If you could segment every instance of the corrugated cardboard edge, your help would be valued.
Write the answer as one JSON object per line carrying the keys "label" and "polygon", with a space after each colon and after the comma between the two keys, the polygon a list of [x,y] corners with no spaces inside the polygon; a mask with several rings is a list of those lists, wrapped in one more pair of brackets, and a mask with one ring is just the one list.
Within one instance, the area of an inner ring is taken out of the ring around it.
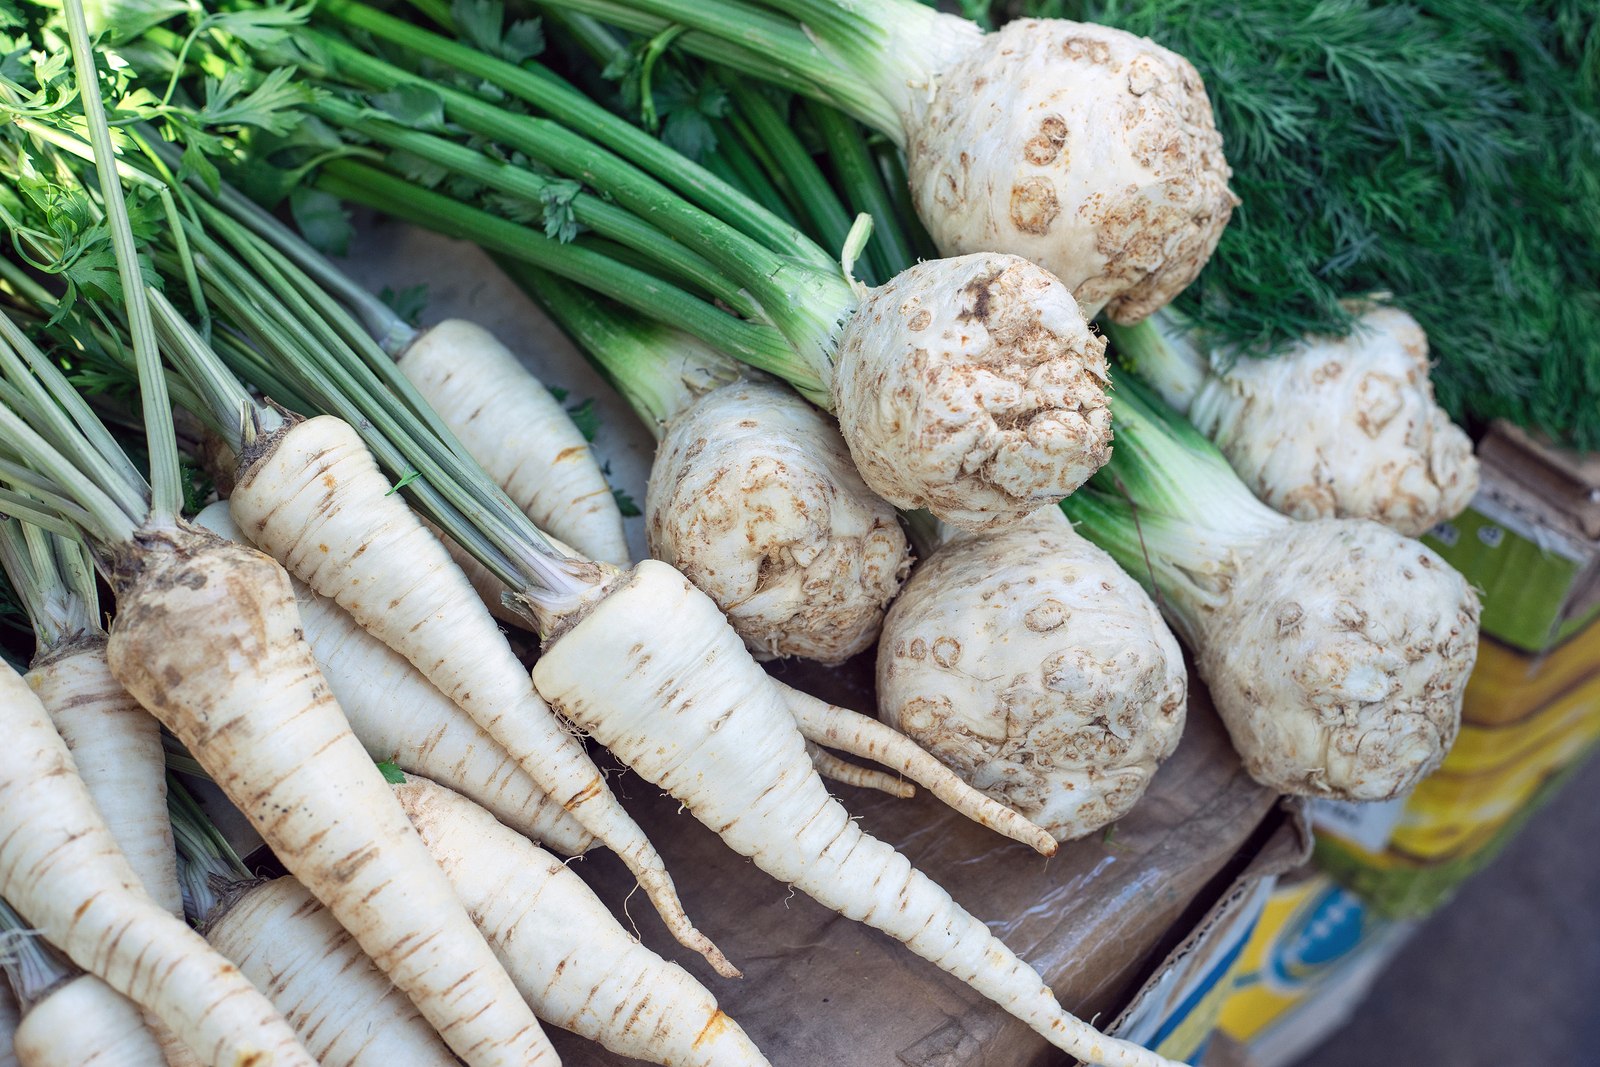
{"label": "corrugated cardboard edge", "polygon": [[1281,876],[1305,867],[1312,854],[1313,836],[1307,803],[1297,798],[1284,797],[1275,817],[1278,823],[1256,853],[1184,939],[1159,964],[1107,1030],[1111,1034],[1150,1045],[1158,1044],[1177,1026],[1193,1022],[1187,1018],[1219,983],[1227,981],[1232,962],[1247,940],[1268,894]]}

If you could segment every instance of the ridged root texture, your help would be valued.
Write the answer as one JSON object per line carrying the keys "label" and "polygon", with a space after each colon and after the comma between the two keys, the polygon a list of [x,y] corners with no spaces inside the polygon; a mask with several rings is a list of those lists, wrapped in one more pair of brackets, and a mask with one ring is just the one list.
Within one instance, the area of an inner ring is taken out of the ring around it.
{"label": "ridged root texture", "polygon": [[465,798],[424,779],[413,778],[393,788],[403,807],[539,1018],[596,1042],[620,1055],[675,1067],[766,1067],[767,1061],[739,1025],[720,1010],[714,997],[686,971],[660,957],[623,928],[584,882],[561,861],[503,825]]}
{"label": "ridged root texture", "polygon": [[1233,600],[1201,617],[1198,666],[1247,770],[1260,782],[1285,793],[1353,800],[1380,800],[1396,797],[1439,766],[1458,732],[1462,695],[1476,656],[1479,609],[1477,597],[1458,573],[1424,545],[1363,519],[1291,523],[1242,555]]}
{"label": "ridged root texture", "polygon": [[653,465],[644,509],[651,555],[674,566],[715,601],[757,658],[796,656],[834,664],[870,647],[910,565],[908,546],[891,505],[871,493],[856,470],[836,426],[787,387],[774,383],[740,382],[713,391],[669,424]]}
{"label": "ridged root texture", "polygon": [[[357,738],[374,760],[393,762],[404,771],[440,780],[483,806],[508,825],[568,855],[579,855],[594,844],[593,836],[540,787],[492,737],[400,655],[362,627],[348,611],[290,577],[306,640]],[[243,542],[244,537],[229,514],[225,501],[205,507],[194,521],[229,541]]]}
{"label": "ridged root texture", "polygon": [[1135,323],[1169,302],[1196,277],[1214,249],[1237,201],[1227,184],[1231,176],[1202,80],[1188,60],[1143,38],[1108,27],[1057,20],[1019,19],[984,37],[962,60],[941,71],[928,103],[911,96],[916,113],[907,117],[909,181],[918,214],[944,256],[996,249],[1021,256],[1058,275],[1091,318],[1104,309],[1116,322]]}
{"label": "ridged root texture", "polygon": [[72,753],[75,764],[108,827],[152,899],[180,919],[183,914],[167,800],[164,754],[158,721],[118,684],[107,663],[105,638],[89,635],[37,662],[25,677]]}
{"label": "ridged root texture", "polygon": [[138,1007],[93,976],[81,975],[57,987],[29,1010],[13,1036],[16,1061],[21,1067],[96,1067],[103,1064],[118,1067],[168,1067],[159,1044],[145,1024]]}
{"label": "ridged root texture", "polygon": [[1365,312],[1347,338],[1308,338],[1281,356],[1262,360],[1243,358],[1205,383],[1190,409],[1191,422],[1218,445],[1241,478],[1264,503],[1298,519],[1348,517],[1373,519],[1415,538],[1468,506],[1478,486],[1478,467],[1470,439],[1435,402],[1429,370],[1427,337],[1415,320],[1399,309],[1378,307]]}
{"label": "ridged root texture", "polygon": [[203,531],[183,529],[144,536],[145,550],[119,571],[117,623],[108,654],[113,674],[180,739],[296,878],[324,903],[375,963],[408,995],[462,1059],[472,1065],[556,1063],[553,1050],[400,811],[376,767],[350,730],[304,640],[290,579],[273,559]]}
{"label": "ridged root texture", "polygon": [[139,888],[136,875],[111,836],[74,767],[70,754],[34,693],[9,666],[0,661],[0,851],[0,893],[22,917],[81,968],[158,1017],[211,1067],[311,1067],[315,1064],[270,1002],[183,922],[161,908]]}
{"label": "ridged root texture", "polygon": [[347,931],[295,879],[284,877],[255,886],[225,901],[223,914],[211,918],[205,931],[207,939],[271,996],[318,1061],[328,1067],[452,1067],[458,1062],[409,1000],[373,965]]}
{"label": "ridged root texture", "polygon": [[648,560],[637,565],[629,580],[544,653],[533,674],[545,696],[647,780],[665,789],[699,820],[773,877],[803,891],[829,908],[888,933],[1023,1020],[1058,1047],[1091,1063],[1130,1067],[1171,1064],[1144,1049],[1104,1037],[1063,1011],[1042,979],[940,888],[886,844],[863,833],[816,775],[781,691],[755,663],[710,600],[665,564]]}
{"label": "ridged root texture", "polygon": [[471,322],[451,318],[426,330],[404,351],[397,364],[468,451],[536,525],[578,549],[587,558],[625,567],[630,563],[618,504],[587,442],[564,408],[516,357],[488,331]]}
{"label": "ridged root texture", "polygon": [[738,974],[713,944],[690,924],[659,854],[612,794],[581,742],[560,723],[534,690],[530,678],[460,569],[453,565],[446,550],[384,478],[356,432],[341,420],[319,416],[291,427],[241,476],[229,508],[242,531],[318,593],[332,598],[368,630],[408,660],[520,762],[526,772],[628,866],[678,942],[704,955],[725,976]]}
{"label": "ridged root texture", "polygon": [[1049,273],[1015,256],[984,253],[917,264],[869,293],[847,321],[838,344],[833,393],[841,430],[864,481],[879,496],[904,509],[926,508],[950,524],[965,530],[998,529],[1070,494],[1109,459],[1112,431],[1105,393],[1109,381],[1104,340],[1091,331],[1068,290]]}
{"label": "ridged root texture", "polygon": [[887,618],[876,661],[879,714],[987,795],[1017,810],[1062,841],[1082,837],[1121,817],[1143,795],[1159,765],[1177,746],[1186,716],[1186,672],[1179,646],[1148,596],[1106,553],[1077,534],[1059,509],[1048,509],[999,534],[970,536],[945,545],[919,566]]}

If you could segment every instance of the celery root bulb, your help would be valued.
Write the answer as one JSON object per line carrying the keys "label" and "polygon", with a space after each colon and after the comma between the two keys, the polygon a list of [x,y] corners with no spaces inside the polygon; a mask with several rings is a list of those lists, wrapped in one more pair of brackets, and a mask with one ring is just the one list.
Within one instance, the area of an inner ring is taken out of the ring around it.
{"label": "celery root bulb", "polygon": [[973,41],[958,60],[939,67],[929,90],[901,95],[911,189],[918,214],[945,256],[995,249],[1023,256],[1058,275],[1091,318],[1103,309],[1118,322],[1135,322],[1166,304],[1196,277],[1216,246],[1238,200],[1227,186],[1231,176],[1202,79],[1188,60],[1149,41],[1109,27],[1056,20],[1019,19]]}
{"label": "celery root bulb", "polygon": [[1015,809],[1062,841],[1087,835],[1123,815],[1145,791],[1159,763],[1175,750],[1186,717],[1186,674],[1181,651],[1148,595],[1106,553],[1078,535],[1058,509],[1052,507],[999,534],[968,537],[944,545],[916,570],[886,621],[878,652],[877,687],[880,715],[989,796]]}
{"label": "celery root bulb", "polygon": [[858,475],[836,427],[786,386],[766,382],[740,382],[717,389],[672,420],[658,450],[648,488],[645,510],[651,555],[673,565],[716,602],[758,659],[795,655],[835,664],[865,649],[876,639],[887,604],[894,598],[909,567],[908,547],[891,506],[871,493]]}
{"label": "celery root bulb", "polygon": [[1253,777],[1286,793],[1377,801],[1399,795],[1439,765],[1458,731],[1462,693],[1476,656],[1479,601],[1464,579],[1428,548],[1376,523],[1356,519],[1285,523],[1249,552],[1240,554],[1233,594],[1223,605],[1199,611],[1199,665],[1235,745]]}
{"label": "celery root bulb", "polygon": [[1265,360],[1243,359],[1205,381],[1189,409],[1192,422],[1218,445],[1239,475],[1264,503],[1295,518],[1357,517],[1374,519],[1413,537],[1462,512],[1477,490],[1478,468],[1470,439],[1435,402],[1429,371],[1427,337],[1415,320],[1397,308],[1374,307],[1361,315],[1356,331],[1344,339],[1308,337],[1280,357]]}
{"label": "celery root bulb", "polygon": [[986,253],[918,264],[865,296],[840,333],[833,387],[834,406],[844,436],[866,485],[886,500],[902,508],[927,508],[943,521],[965,530],[999,529],[1070,494],[1108,460],[1112,433],[1104,389],[1109,383],[1104,340],[1091,331],[1070,292],[1051,274],[1016,256]]}

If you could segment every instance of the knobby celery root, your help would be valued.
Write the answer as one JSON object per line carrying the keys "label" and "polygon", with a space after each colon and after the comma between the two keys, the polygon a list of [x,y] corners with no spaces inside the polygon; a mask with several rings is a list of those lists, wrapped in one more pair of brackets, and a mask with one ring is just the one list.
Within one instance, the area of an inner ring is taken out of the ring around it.
{"label": "knobby celery root", "polygon": [[630,563],[618,504],[586,441],[563,407],[502,343],[480,325],[453,318],[426,329],[404,351],[396,362],[470,453],[537,526],[574,547],[587,558],[624,567]]}
{"label": "knobby celery root", "polygon": [[468,800],[424,779],[414,778],[394,787],[397,798],[534,1010],[545,1021],[595,1041],[618,1054],[672,1067],[763,1067],[768,1063],[739,1025],[720,1010],[714,997],[683,969],[661,958],[622,928],[596,896],[564,863],[504,826]]}
{"label": "knobby celery root", "polygon": [[[669,566],[646,559],[605,598],[547,647],[533,674],[545,697],[645,778],[671,793],[689,812],[765,871],[852,919],[869,922],[976,988],[1068,1053],[1092,1063],[1122,1067],[1171,1067],[1171,1062],[1137,1046],[1106,1037],[1064,1012],[1043,980],[943,891],[887,845],[864,834],[817,777],[782,692],[752,659],[712,602]],[[671,648],[661,641],[661,619],[673,619]]]}
{"label": "knobby celery root", "polygon": [[652,467],[644,509],[651,555],[676,567],[717,602],[757,659],[796,655],[835,665],[870,646],[910,564],[907,544],[892,508],[864,485],[835,426],[790,389],[773,381],[748,381],[725,385],[704,395],[669,420]]}
{"label": "knobby celery root", "polygon": [[[455,704],[400,655],[362,628],[349,612],[290,577],[308,645],[357,738],[374,759],[441,782],[487,809],[505,824],[568,855],[579,855],[594,845],[594,837],[545,793],[511,756]],[[243,543],[243,535],[233,522],[224,501],[203,508],[195,522],[230,541]]]}
{"label": "knobby celery root", "polygon": [[1359,313],[1353,332],[1343,339],[1309,335],[1275,358],[1232,358],[1205,350],[1205,341],[1172,313],[1162,313],[1131,329],[1111,328],[1119,353],[1221,450],[1242,480],[1261,501],[1292,518],[1368,518],[1414,538],[1463,511],[1476,491],[1479,471],[1471,441],[1435,401],[1429,369],[1427,337],[1415,320],[1399,308],[1355,302],[1350,309]]}
{"label": "knobby celery root", "polygon": [[269,994],[323,1067],[449,1067],[457,1062],[417,1010],[366,957],[349,933],[294,879],[285,877],[237,887],[225,895],[202,926],[207,940]]}
{"label": "knobby celery root", "polygon": [[540,785],[630,868],[679,942],[703,955],[725,976],[738,973],[714,945],[689,922],[659,854],[614,797],[587,752],[544,703],[482,602],[440,543],[389,485],[355,431],[339,419],[323,416],[294,424],[266,439],[240,475],[229,509],[242,531],[316,591],[336,601],[365,628],[403,656],[488,732]]}
{"label": "knobby celery root", "polygon": [[315,1067],[287,1024],[260,993],[186,925],[148,897],[100,817],[68,751],[32,690],[0,661],[0,709],[6,743],[0,746],[0,892],[23,918],[82,968],[157,1017],[212,1067],[239,1067],[270,1062],[277,1067]]}
{"label": "knobby celery root", "polygon": [[1180,649],[1147,593],[1103,551],[1075,533],[1059,509],[1049,509],[1004,532],[949,539],[920,565],[888,615],[877,658],[877,691],[880,716],[988,795],[1015,809],[1062,841],[1085,836],[1122,816],[1144,794],[1159,764],[1176,748],[1186,716],[1186,673]]}
{"label": "knobby celery root", "polygon": [[[140,532],[137,552],[121,551],[112,567],[120,614],[108,651],[112,671],[125,687],[172,730],[302,883],[322,901],[399,988],[406,992],[458,1055],[472,1065],[554,1063],[555,1053],[400,812],[380,774],[351,731],[306,645],[289,578],[273,559],[181,523],[173,528]],[[178,1031],[197,1052],[211,1051]]]}

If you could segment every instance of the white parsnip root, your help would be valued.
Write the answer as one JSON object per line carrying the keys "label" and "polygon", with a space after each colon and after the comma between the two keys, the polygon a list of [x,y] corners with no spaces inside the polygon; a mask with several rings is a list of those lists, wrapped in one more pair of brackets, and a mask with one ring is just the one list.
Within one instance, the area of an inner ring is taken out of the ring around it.
{"label": "white parsnip root", "polygon": [[486,329],[465,320],[449,319],[425,330],[400,356],[398,365],[470,453],[538,527],[578,549],[587,558],[625,567],[630,563],[618,504],[586,440],[562,406],[517,358]]}
{"label": "white parsnip root", "polygon": [[714,389],[671,419],[659,446],[648,485],[644,514],[651,555],[676,567],[717,602],[757,658],[797,656],[834,664],[865,650],[876,638],[886,606],[894,597],[910,565],[907,543],[891,505],[871,493],[856,470],[838,428],[786,386],[769,381],[744,381]]}
{"label": "white parsnip root", "polygon": [[1143,795],[1159,765],[1176,748],[1186,719],[1187,678],[1182,652],[1148,594],[1103,551],[1076,533],[1059,509],[1046,509],[1006,532],[954,538],[922,563],[889,613],[877,658],[878,713],[977,788],[1046,828],[1059,841],[1082,837],[1121,817]]}
{"label": "white parsnip root", "polygon": [[111,836],[75,770],[72,759],[36,696],[16,673],[0,661],[0,732],[7,740],[0,748],[0,892],[22,917],[82,968],[157,1017],[212,1067],[310,1067],[315,1065],[277,1011],[240,973],[193,932],[139,889],[137,877]]}
{"label": "white parsnip root", "polygon": [[368,630],[406,658],[493,737],[552,796],[630,868],[676,938],[729,977],[738,973],[714,945],[690,924],[659,854],[617,801],[580,742],[552,714],[473,589],[438,541],[391,488],[354,430],[340,420],[320,416],[294,425],[268,441],[240,478],[229,508],[242,531],[316,591],[335,600]]}
{"label": "white parsnip root", "polygon": [[1043,855],[1054,855],[1058,847],[1049,832],[1000,802],[976,790],[905,735],[866,715],[835,706],[774,680],[802,735],[811,743],[843,751],[895,769],[957,811],[976,822],[1030,846]]}
{"label": "white parsnip root", "polygon": [[[501,746],[406,660],[359,625],[349,612],[291,578],[308,645],[357,738],[374,760],[393,763],[405,771],[437,780],[481,805],[507,825],[567,855],[578,855],[594,845],[594,837],[543,790]],[[230,541],[245,541],[223,501],[202,509],[195,522]]]}
{"label": "white parsnip root", "polygon": [[535,1011],[546,1021],[590,1039],[619,1054],[670,1067],[764,1067],[768,1063],[739,1025],[718,1009],[716,999],[682,968],[661,958],[625,930],[586,885],[559,860],[501,824],[466,799],[424,779],[414,778],[394,787],[401,804]]}
{"label": "white parsnip root", "polygon": [[[373,762],[352,733],[306,645],[288,576],[267,556],[191,527],[141,533],[141,554],[119,561],[115,572],[119,614],[108,653],[113,674],[182,741],[295,876],[323,902],[398,987],[405,991],[457,1054],[473,1067],[557,1062],[552,1048],[403,816]],[[197,1052],[211,1051],[179,1031]]]}
{"label": "white parsnip root", "polygon": [[167,810],[164,759],[159,722],[117,683],[106,661],[106,639],[98,634],[81,636],[36,659],[25,678],[46,709],[72,755],[76,767],[112,835],[134,869],[145,892],[175,916],[183,916],[173,841]]}
{"label": "white parsnip root", "polygon": [[915,788],[911,783],[882,771],[853,764],[842,759],[813,742],[807,741],[807,750],[816,771],[821,777],[856,787],[872,789],[903,799],[908,799],[915,795]]}
{"label": "white parsnip root", "polygon": [[203,924],[206,939],[270,995],[322,1067],[450,1067],[457,1062],[428,1023],[362,952],[348,932],[296,880],[287,877],[237,888],[224,897]]}
{"label": "white parsnip root", "polygon": [[15,1053],[20,1067],[167,1067],[166,1059],[135,1004],[92,975],[81,975],[55,987],[28,1009],[15,1033]]}
{"label": "white parsnip root", "polygon": [[[648,560],[637,565],[626,581],[548,648],[533,670],[538,687],[556,706],[649,781],[665,789],[699,820],[768,873],[851,919],[870,923],[969,984],[1072,1056],[1109,1067],[1172,1067],[1171,1062],[1135,1045],[1106,1037],[1065,1012],[1041,978],[939,887],[886,844],[865,835],[817,777],[783,694],[753,661],[712,602],[669,566]],[[673,619],[671,649],[660,640],[661,619]]]}

